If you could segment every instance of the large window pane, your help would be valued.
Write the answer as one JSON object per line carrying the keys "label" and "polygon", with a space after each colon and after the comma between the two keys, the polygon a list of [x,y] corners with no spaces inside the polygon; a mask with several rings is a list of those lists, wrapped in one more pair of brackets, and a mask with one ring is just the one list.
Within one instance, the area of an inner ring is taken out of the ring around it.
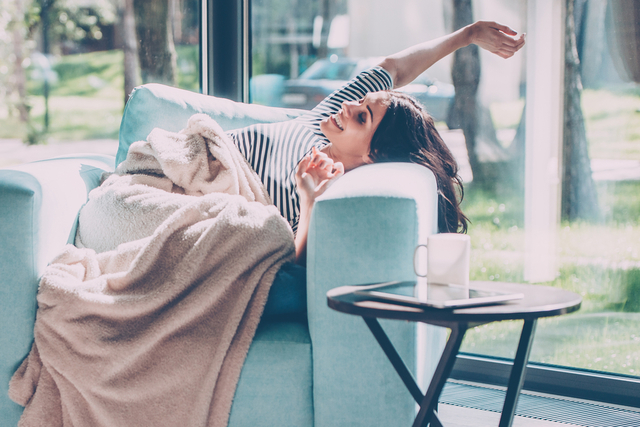
{"label": "large window pane", "polygon": [[73,152],[99,152],[114,154],[117,148],[118,131],[126,98],[134,86],[149,82],[158,82],[196,91],[200,89],[199,45],[200,39],[200,0],[82,0],[39,0],[27,1],[1,0],[0,44],[0,139],[3,153],[0,166]]}
{"label": "large window pane", "polygon": [[[481,50],[481,75],[477,98],[479,107],[477,137],[470,156],[470,144],[460,127],[460,118],[448,115],[454,92],[452,73],[465,63],[455,63],[452,56],[435,65],[421,80],[406,89],[414,91],[436,118],[440,132],[458,160],[465,183],[464,209],[472,221],[469,230],[472,242],[472,280],[533,282],[573,290],[585,298],[579,313],[539,322],[531,358],[535,362],[581,369],[636,376],[640,370],[640,263],[640,204],[635,194],[640,194],[639,87],[622,74],[610,52],[614,36],[607,2],[575,2],[577,48],[580,58],[578,93],[585,130],[584,141],[590,170],[580,172],[575,160],[557,158],[547,166],[557,181],[558,201],[544,214],[557,219],[542,243],[552,249],[545,255],[552,275],[533,275],[529,266],[541,263],[527,258],[527,236],[525,198],[525,128],[523,118],[527,116],[525,57],[528,48],[506,61]],[[309,109],[363,68],[376,63],[379,57],[452,31],[460,2],[405,0],[401,1],[317,0],[253,0],[251,21],[252,68],[250,100],[255,103]],[[521,322],[504,322],[479,327],[469,333],[462,347],[465,352],[502,358],[514,357]],[[473,3],[472,18],[502,21],[519,31],[526,32],[528,1],[499,0]],[[571,193],[563,184],[563,171],[573,171],[578,179],[593,179],[597,207],[595,215],[575,214],[584,211],[578,198],[568,204],[559,199]],[[549,6],[559,20],[566,0],[534,3]],[[531,142],[554,151],[545,137]],[[562,83],[564,64],[560,64],[554,78]],[[563,125],[562,110],[554,118],[560,129]],[[564,32],[554,48],[563,49]],[[580,144],[574,141],[565,151]],[[560,89],[554,95],[562,100]]]}
{"label": "large window pane", "polygon": [[[343,48],[328,47],[328,33],[332,22],[345,16],[347,0],[312,1],[294,0],[253,0],[251,9],[252,73],[250,92],[251,102],[269,105],[304,107],[324,98],[324,91],[318,95],[313,94],[307,103],[307,94],[300,92],[283,98],[285,86],[296,81],[305,70],[315,64],[315,68],[321,64],[316,62],[332,54],[343,56]],[[343,80],[351,75],[343,67],[339,66],[327,71],[334,75],[314,78],[326,78],[330,80]],[[338,68],[342,68],[342,75],[338,76]]]}
{"label": "large window pane", "polygon": [[[579,92],[585,134],[582,140],[570,139],[569,132],[579,132],[580,126],[569,129],[564,125],[564,155],[558,175],[562,192],[558,209],[559,222],[550,236],[554,242],[550,255],[554,263],[555,275],[540,283],[574,291],[583,296],[582,309],[575,314],[543,320],[539,323],[531,356],[533,362],[615,374],[638,376],[640,372],[640,333],[638,255],[640,251],[639,230],[640,206],[635,195],[639,193],[640,164],[638,132],[639,88],[621,66],[616,67],[615,49],[610,48],[617,43],[613,19],[604,2],[581,2],[583,7],[574,9],[576,36],[576,50],[580,58],[579,76],[582,88]],[[472,276],[476,279],[525,281],[526,277],[524,207],[521,194],[503,190],[504,184],[497,179],[490,190],[477,191],[475,183],[470,186],[466,208],[475,224],[471,229],[474,259]],[[470,333],[462,349],[466,352],[505,358],[514,357],[521,322],[505,322],[479,327]],[[491,111],[495,127],[515,130],[519,120],[513,120],[514,112],[523,109],[518,103],[492,102]],[[592,181],[594,185],[591,194],[597,202],[594,207],[589,205],[591,198],[588,194],[572,195],[568,179]],[[580,143],[585,144],[589,168],[585,175],[575,157],[566,155],[569,150],[577,151]],[[565,111],[569,110],[569,99],[565,98]],[[536,140],[535,144],[546,144],[545,140]]]}

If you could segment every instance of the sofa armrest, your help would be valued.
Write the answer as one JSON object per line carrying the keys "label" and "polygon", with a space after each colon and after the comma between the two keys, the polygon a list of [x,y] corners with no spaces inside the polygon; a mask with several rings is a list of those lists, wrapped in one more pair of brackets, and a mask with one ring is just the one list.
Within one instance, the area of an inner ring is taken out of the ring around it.
{"label": "sofa armrest", "polygon": [[[307,272],[309,329],[312,341],[314,376],[314,414],[316,427],[340,425],[340,419],[359,420],[353,425],[372,426],[410,425],[415,415],[415,403],[362,319],[328,309],[326,294],[330,289],[340,286],[415,279],[413,264],[414,251],[418,243],[426,243],[427,236],[437,232],[437,196],[435,178],[429,169],[413,164],[388,163],[363,166],[344,175],[317,201],[313,211],[308,240]],[[407,322],[381,321],[382,325],[407,365],[416,374],[416,325]]]}
{"label": "sofa armrest", "polygon": [[125,159],[130,145],[134,142],[147,139],[150,132],[156,127],[173,132],[177,132],[185,128],[188,120],[193,114],[200,113],[207,114],[217,121],[224,130],[236,129],[257,123],[268,123],[289,120],[299,116],[304,111],[236,102],[226,99],[189,91],[165,85],[152,83],[137,87],[131,94],[125,108],[120,128],[119,139],[119,147],[116,159],[116,166]]}
{"label": "sofa armrest", "polygon": [[86,154],[88,155],[67,156],[25,164],[15,167],[0,170],[0,326],[0,416],[6,425],[16,425],[23,408],[10,401],[7,395],[9,380],[32,346],[36,309],[36,297],[39,278],[47,264],[67,242],[73,242],[78,211],[86,201],[89,191],[98,186],[103,172],[113,170],[115,158],[111,156]]}

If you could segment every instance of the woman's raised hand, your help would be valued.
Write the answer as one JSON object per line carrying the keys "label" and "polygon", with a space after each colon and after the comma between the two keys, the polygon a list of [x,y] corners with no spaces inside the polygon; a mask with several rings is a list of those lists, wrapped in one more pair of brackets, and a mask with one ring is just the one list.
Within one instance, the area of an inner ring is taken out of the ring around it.
{"label": "woman's raised hand", "polygon": [[309,202],[313,203],[317,197],[324,193],[329,186],[338,178],[344,174],[344,165],[340,162],[335,162],[326,154],[321,152],[313,147],[312,152],[303,158],[300,162],[295,176],[298,189],[298,193],[303,202]]}
{"label": "woman's raised hand", "polygon": [[471,42],[486,50],[495,54],[503,58],[508,58],[514,55],[525,43],[525,34],[521,34],[517,37],[518,33],[507,26],[495,22],[487,21],[478,21],[470,26],[471,32]]}

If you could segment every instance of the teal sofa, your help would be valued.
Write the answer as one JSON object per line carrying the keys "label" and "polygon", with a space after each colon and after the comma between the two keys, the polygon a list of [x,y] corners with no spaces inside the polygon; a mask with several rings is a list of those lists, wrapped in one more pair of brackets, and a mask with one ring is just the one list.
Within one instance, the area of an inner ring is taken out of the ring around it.
{"label": "teal sofa", "polygon": [[[346,174],[316,203],[309,233],[307,271],[307,318],[275,318],[260,324],[241,374],[230,415],[229,426],[327,426],[409,426],[415,415],[415,403],[361,318],[329,310],[326,300],[327,291],[338,286],[414,278],[414,248],[437,229],[436,189],[434,177],[427,169],[415,165],[390,163],[364,166]],[[172,131],[180,130],[192,114],[202,112],[211,115],[226,130],[261,122],[271,122],[291,119],[302,112],[240,103],[150,83],[135,89],[125,109],[120,130],[120,146],[116,156],[81,154],[40,161],[0,170],[0,359],[0,426],[15,426],[23,409],[7,397],[8,383],[13,373],[27,354],[33,341],[38,279],[43,269],[64,244],[73,241],[77,215],[91,190],[97,186],[103,171],[110,171],[125,158],[128,147],[132,142],[144,139],[155,126]],[[405,322],[387,321],[383,325],[396,347],[422,383],[427,383],[442,344],[443,333]]]}

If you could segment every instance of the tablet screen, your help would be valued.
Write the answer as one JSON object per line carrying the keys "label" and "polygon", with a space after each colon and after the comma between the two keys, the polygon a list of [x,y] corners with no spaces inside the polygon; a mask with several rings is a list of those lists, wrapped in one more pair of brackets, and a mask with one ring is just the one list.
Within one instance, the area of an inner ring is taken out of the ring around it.
{"label": "tablet screen", "polygon": [[358,295],[371,300],[411,306],[439,308],[455,308],[499,304],[523,298],[523,293],[511,293],[495,292],[453,285],[439,284],[418,285],[414,282],[391,282],[377,285],[367,286],[355,292]]}

